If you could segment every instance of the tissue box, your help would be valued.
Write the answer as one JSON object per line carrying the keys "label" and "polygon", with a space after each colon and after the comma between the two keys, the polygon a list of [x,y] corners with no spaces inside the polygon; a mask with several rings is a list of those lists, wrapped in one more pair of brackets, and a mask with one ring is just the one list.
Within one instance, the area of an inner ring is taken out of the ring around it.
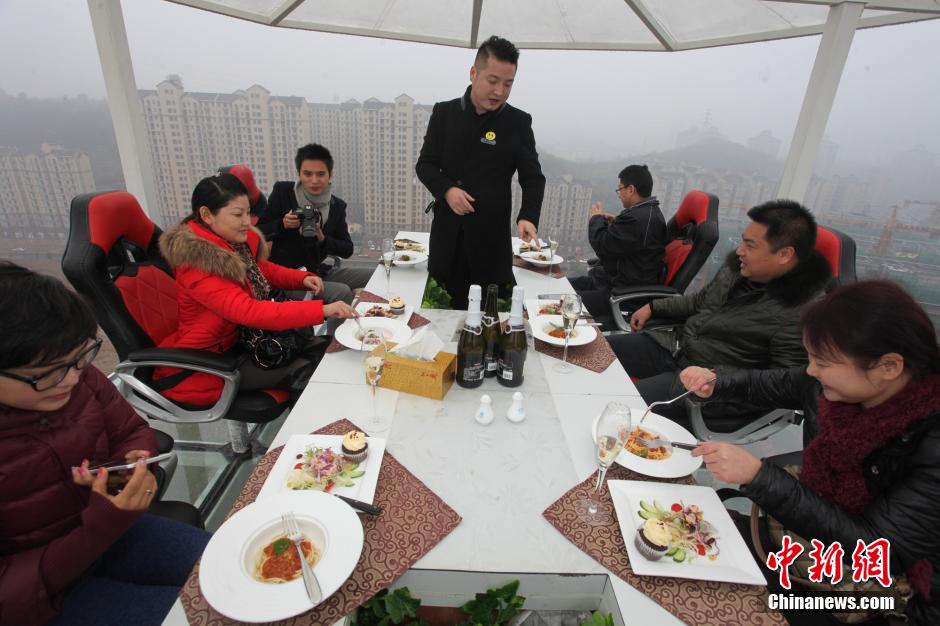
{"label": "tissue box", "polygon": [[[434,361],[423,361],[405,358],[389,353],[386,358],[386,362],[378,386],[422,396],[441,401],[455,381],[456,363],[456,354],[440,351],[436,356]],[[388,348],[392,348],[395,344],[389,341]]]}

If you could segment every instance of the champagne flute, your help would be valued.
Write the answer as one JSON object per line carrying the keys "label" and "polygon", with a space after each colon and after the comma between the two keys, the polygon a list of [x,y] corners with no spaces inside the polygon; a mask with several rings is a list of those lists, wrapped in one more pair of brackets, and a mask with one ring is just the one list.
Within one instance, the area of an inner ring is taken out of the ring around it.
{"label": "champagne flute", "polygon": [[557,250],[559,246],[559,242],[550,235],[549,234],[548,240],[550,255],[550,263],[548,275],[550,277],[552,277],[552,271],[554,258]]}
{"label": "champagne flute", "polygon": [[569,342],[571,333],[580,317],[582,310],[582,304],[581,297],[576,294],[565,294],[561,300],[561,311],[565,338],[563,356],[562,362],[554,365],[553,369],[560,373],[570,373],[574,368],[566,362]]}
{"label": "champagne flute", "polygon": [[597,439],[596,446],[598,461],[598,475],[596,485],[591,495],[576,502],[575,509],[579,519],[590,526],[607,525],[613,522],[614,516],[610,506],[602,503],[598,499],[608,469],[623,448],[631,430],[632,424],[630,407],[618,402],[610,402],[605,407],[598,421],[596,433]]}
{"label": "champagne flute", "polygon": [[363,334],[362,345],[365,356],[363,364],[367,383],[371,386],[372,406],[372,417],[369,429],[373,432],[381,432],[387,430],[389,426],[389,420],[384,416],[379,416],[376,407],[376,387],[381,377],[386,360],[387,350],[385,339],[381,331],[370,329]]}
{"label": "champagne flute", "polygon": [[386,283],[387,287],[386,292],[386,301],[390,300],[390,274],[391,266],[395,255],[393,239],[389,238],[382,239],[382,259],[386,275]]}

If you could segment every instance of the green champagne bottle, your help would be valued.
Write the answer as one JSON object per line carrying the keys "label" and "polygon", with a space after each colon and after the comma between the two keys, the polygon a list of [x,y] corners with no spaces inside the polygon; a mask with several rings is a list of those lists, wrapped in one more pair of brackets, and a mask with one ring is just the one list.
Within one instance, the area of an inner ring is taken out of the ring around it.
{"label": "green champagne bottle", "polygon": [[524,365],[527,354],[527,344],[523,314],[524,289],[518,285],[513,288],[511,309],[508,330],[501,335],[497,381],[505,387],[517,387],[522,384],[524,377]]}
{"label": "green champagne bottle", "polygon": [[484,358],[484,377],[495,377],[498,372],[498,359],[500,336],[500,329],[499,318],[497,310],[498,288],[496,284],[490,284],[487,289],[487,293],[482,321],[483,327],[483,337],[486,343]]}
{"label": "green champagne bottle", "polygon": [[469,304],[465,324],[458,341],[456,383],[465,388],[476,388],[482,384],[484,377],[484,357],[486,344],[483,333],[480,307],[481,289],[480,285],[471,285],[468,298]]}

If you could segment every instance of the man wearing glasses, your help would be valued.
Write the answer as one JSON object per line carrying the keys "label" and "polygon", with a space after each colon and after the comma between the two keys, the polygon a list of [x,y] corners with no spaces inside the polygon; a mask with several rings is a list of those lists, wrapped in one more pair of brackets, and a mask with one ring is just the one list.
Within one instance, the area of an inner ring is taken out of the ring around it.
{"label": "man wearing glasses", "polygon": [[531,116],[507,103],[515,78],[519,54],[513,43],[493,35],[480,46],[470,73],[470,85],[461,98],[435,104],[416,166],[417,176],[434,197],[430,244],[429,273],[448,290],[453,308],[466,309],[470,284],[497,284],[502,297],[508,297],[513,283],[511,241],[507,232],[512,212],[511,182],[516,171],[522,192],[521,205],[516,221],[516,232],[523,241],[537,241],[537,228],[545,186],[536,149]]}
{"label": "man wearing glasses", "polygon": [[581,296],[584,305],[594,316],[608,310],[610,293],[613,288],[640,285],[659,284],[663,282],[666,238],[666,224],[657,199],[652,196],[653,179],[646,165],[628,165],[619,174],[619,184],[616,191],[623,208],[619,215],[606,214],[599,202],[589,208],[589,241],[598,258],[588,275],[572,279],[571,284]]}

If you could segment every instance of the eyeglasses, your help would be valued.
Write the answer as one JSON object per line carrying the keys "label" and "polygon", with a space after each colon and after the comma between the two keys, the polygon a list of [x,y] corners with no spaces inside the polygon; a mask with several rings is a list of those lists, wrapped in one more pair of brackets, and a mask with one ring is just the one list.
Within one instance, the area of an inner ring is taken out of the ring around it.
{"label": "eyeglasses", "polygon": [[31,385],[36,392],[43,392],[60,384],[68,374],[71,369],[82,370],[93,361],[99,351],[102,344],[102,339],[96,339],[93,344],[84,350],[72,361],[61,365],[35,376],[25,376],[4,371],[0,371],[0,376],[20,381]]}
{"label": "eyeglasses", "polygon": [[620,192],[629,188],[629,186],[621,186],[623,185],[619,186],[615,189],[615,193],[616,193],[619,195]]}

